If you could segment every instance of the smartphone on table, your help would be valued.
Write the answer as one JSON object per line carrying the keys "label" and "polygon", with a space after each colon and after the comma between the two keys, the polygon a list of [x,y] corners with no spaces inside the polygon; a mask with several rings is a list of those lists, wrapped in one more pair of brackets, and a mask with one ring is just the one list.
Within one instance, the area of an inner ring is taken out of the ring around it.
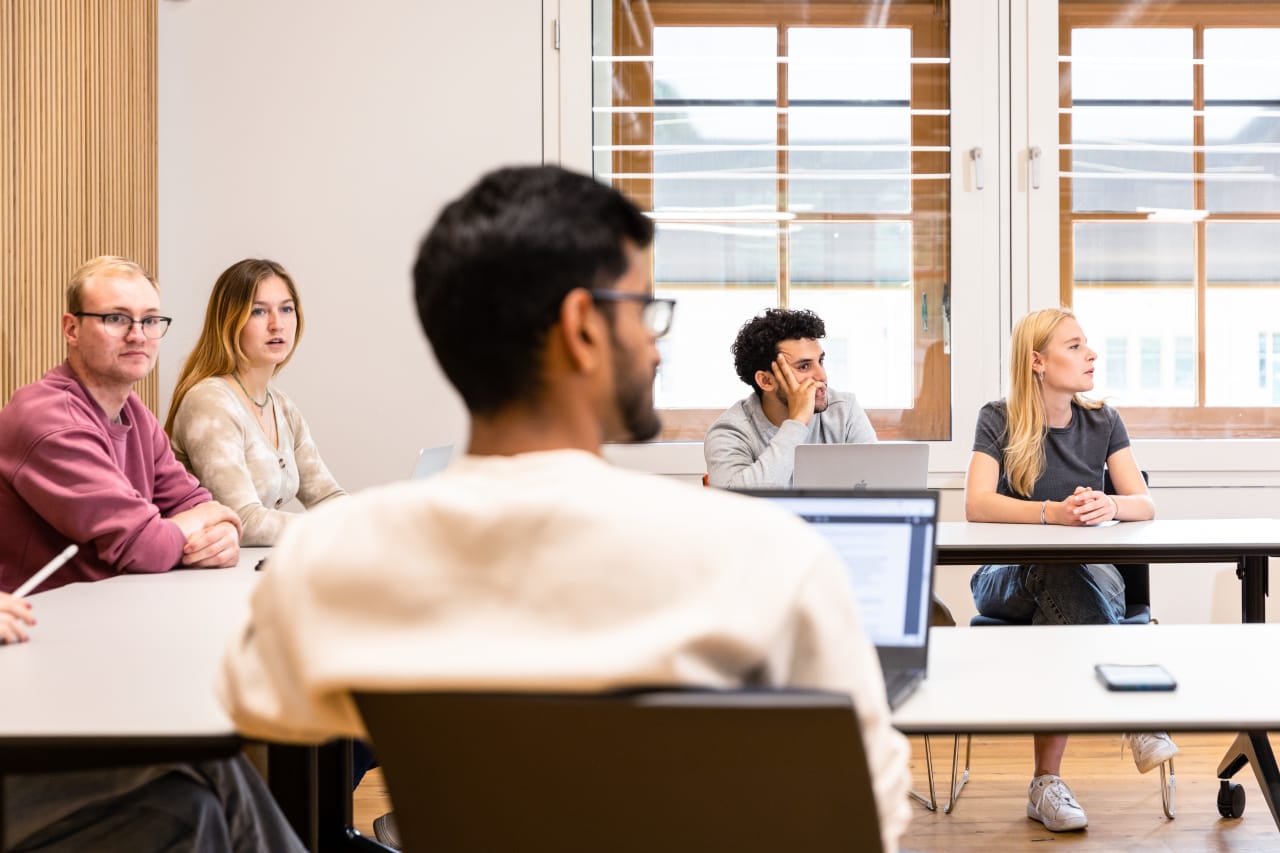
{"label": "smartphone on table", "polygon": [[1110,691],[1173,691],[1176,687],[1176,682],[1172,675],[1160,664],[1097,664],[1094,669],[1099,680]]}

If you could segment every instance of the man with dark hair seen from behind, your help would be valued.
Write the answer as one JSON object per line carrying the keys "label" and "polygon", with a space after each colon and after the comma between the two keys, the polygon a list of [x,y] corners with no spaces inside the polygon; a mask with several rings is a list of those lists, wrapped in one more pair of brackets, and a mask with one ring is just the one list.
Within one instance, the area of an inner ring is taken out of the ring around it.
{"label": "man with dark hair seen from behind", "polygon": [[786,488],[791,485],[796,445],[805,444],[870,443],[877,441],[874,429],[853,393],[833,391],[828,387],[824,352],[820,341],[827,334],[822,319],[811,311],[773,308],[765,311],[743,324],[731,348],[737,374],[754,392],[728,409],[710,426],[703,444],[710,485],[723,488]]}
{"label": "man with dark hair seen from behind", "polygon": [[879,660],[862,629],[839,557],[801,519],[768,503],[613,467],[599,455],[605,440],[645,440],[660,429],[652,401],[660,338],[669,328],[675,304],[653,297],[647,272],[653,224],[619,192],[582,175],[546,166],[498,169],[446,207],[422,243],[414,274],[419,315],[433,351],[471,413],[468,453],[433,478],[382,487],[310,514],[290,528],[271,559],[290,570],[266,574],[256,589],[247,626],[226,657],[219,691],[240,730],[250,736],[303,741],[365,734],[351,691],[463,689],[589,691],[660,685],[815,687],[847,692],[858,712],[886,850],[894,851],[908,819],[908,750],[904,738],[890,727]]}

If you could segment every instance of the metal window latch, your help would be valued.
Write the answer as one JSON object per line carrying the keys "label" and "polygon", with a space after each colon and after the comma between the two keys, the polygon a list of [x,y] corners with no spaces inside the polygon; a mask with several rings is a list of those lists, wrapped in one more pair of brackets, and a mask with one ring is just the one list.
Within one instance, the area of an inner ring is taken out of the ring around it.
{"label": "metal window latch", "polygon": [[968,151],[972,169],[974,186],[976,190],[984,190],[985,180],[983,158],[983,151],[981,147],[973,147]]}
{"label": "metal window latch", "polygon": [[1041,184],[1041,169],[1042,149],[1038,146],[1031,146],[1028,151],[1028,157],[1030,176],[1031,189],[1039,189]]}

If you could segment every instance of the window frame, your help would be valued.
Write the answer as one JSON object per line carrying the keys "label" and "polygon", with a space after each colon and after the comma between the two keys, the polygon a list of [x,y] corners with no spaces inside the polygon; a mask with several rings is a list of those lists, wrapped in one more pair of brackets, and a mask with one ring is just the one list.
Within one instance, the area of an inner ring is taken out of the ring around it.
{"label": "window frame", "polygon": [[[1235,212],[1207,213],[1193,222],[1195,268],[1192,283],[1196,309],[1195,336],[1202,344],[1195,349],[1195,406],[1121,406],[1120,410],[1131,437],[1165,439],[1251,439],[1280,437],[1280,407],[1206,406],[1206,303],[1208,292],[1206,250],[1208,225],[1216,222],[1249,221],[1280,222],[1280,212]],[[1124,27],[1190,29],[1193,41],[1192,61],[1204,60],[1204,30],[1218,28],[1280,28],[1275,5],[1222,2],[1181,3],[1177,5],[1141,8],[1136,3],[1119,3],[1113,2],[1056,3],[1058,56],[1070,56],[1072,29],[1111,27],[1123,15]],[[1058,300],[1065,305],[1073,304],[1074,224],[1082,222],[1146,222],[1149,218],[1143,213],[1073,211],[1069,179],[1059,177],[1052,184],[1058,194]],[[1054,62],[1058,66],[1057,165],[1060,172],[1071,172],[1072,150],[1060,145],[1071,138],[1071,113],[1060,111],[1071,107],[1070,62]],[[1198,176],[1205,173],[1204,65],[1194,65],[1193,104],[1192,169]],[[1206,180],[1193,178],[1193,210],[1206,211]],[[1129,282],[1089,282],[1090,289],[1137,287]],[[1252,283],[1215,281],[1212,287],[1257,286]]]}
{"label": "window frame", "polygon": [[[946,116],[912,115],[910,146],[946,147],[943,151],[910,151],[910,174],[950,174],[944,190],[938,193],[935,181],[910,181],[911,209],[903,212],[795,214],[794,221],[841,222],[910,221],[912,229],[912,306],[927,300],[933,320],[926,331],[918,310],[912,311],[915,358],[912,373],[916,404],[910,408],[873,408],[866,411],[880,438],[950,441],[954,436],[949,328],[941,315],[950,308],[953,279],[951,256],[954,179],[951,138],[950,67],[949,63],[912,65],[911,110],[947,110]],[[853,25],[865,20],[887,27],[909,27],[912,31],[912,58],[950,58],[950,35],[945,5],[925,0],[887,6],[874,0],[852,3],[847,0],[811,0],[806,6],[774,0],[747,6],[732,0],[613,0],[612,34],[614,55],[651,55],[652,29],[657,26],[732,26],[773,27],[778,33],[779,55],[785,55],[787,27]],[[662,441],[700,440],[723,409],[663,409]],[[640,148],[653,144],[652,112],[616,113],[611,118],[612,144]],[[652,108],[652,63],[618,63],[616,89],[647,94],[649,100],[631,100],[633,106]],[[653,153],[633,149],[612,152],[611,167],[615,174],[653,174]],[[612,182],[646,210],[652,210],[653,180],[621,177]],[[785,225],[780,224],[777,302],[785,308],[790,298],[789,263]],[[786,113],[778,113],[777,153],[778,174],[785,174],[788,163]],[[778,63],[778,108],[787,106],[787,65]],[[788,211],[787,180],[778,179],[777,210]],[[644,15],[626,14],[632,7],[643,7]],[[926,254],[921,248],[937,244],[938,250]],[[857,394],[857,377],[850,377],[851,389]],[[679,287],[681,283],[662,282],[662,287]],[[725,372],[733,370],[726,357]],[[730,9],[737,15],[726,22]]]}

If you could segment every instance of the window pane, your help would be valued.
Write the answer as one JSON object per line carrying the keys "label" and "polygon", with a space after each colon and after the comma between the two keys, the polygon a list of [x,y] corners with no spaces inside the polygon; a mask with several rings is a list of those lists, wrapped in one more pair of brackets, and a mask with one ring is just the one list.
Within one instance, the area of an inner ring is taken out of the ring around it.
{"label": "window pane", "polygon": [[1074,226],[1074,281],[1077,285],[1110,282],[1193,282],[1195,273],[1193,226],[1185,224],[1130,222],[1082,222]]}
{"label": "window pane", "polygon": [[1257,382],[1258,362],[1257,342],[1269,338],[1280,329],[1280,222],[1212,222],[1206,224],[1206,265],[1208,281],[1206,299],[1206,401],[1208,405],[1245,407],[1274,405],[1275,375]]}
{"label": "window pane", "polygon": [[778,276],[778,231],[775,225],[743,224],[716,222],[659,223],[656,228],[654,251],[654,279],[656,284],[707,283],[730,285],[764,283],[773,288]]}
{"label": "window pane", "polygon": [[662,408],[723,408],[745,395],[747,388],[736,377],[729,348],[742,322],[766,307],[775,305],[779,238],[776,224],[702,223],[658,223],[654,247],[655,294],[677,300],[676,319],[671,334],[658,342],[664,363],[658,372],[655,401]]}
{"label": "window pane", "polygon": [[911,226],[907,222],[879,221],[871,222],[792,224],[788,229],[790,241],[790,277],[794,288],[806,285],[821,285],[841,283],[863,283],[909,285],[911,277]]}
{"label": "window pane", "polygon": [[660,408],[704,408],[723,409],[750,393],[750,389],[738,379],[734,371],[730,346],[743,322],[768,307],[776,305],[775,291],[772,286],[765,288],[673,288],[655,287],[655,294],[660,297],[677,299],[677,307],[672,333],[658,342],[662,360],[655,389],[655,403]]}
{"label": "window pane", "polygon": [[1072,30],[1070,76],[1072,111],[1070,118],[1072,153],[1072,206],[1077,211],[1136,211],[1155,208],[1189,208],[1193,206],[1193,160],[1190,148],[1193,138],[1193,95],[1192,34],[1189,29],[1081,28]]}
{"label": "window pane", "polygon": [[864,408],[909,408],[914,404],[913,369],[914,355],[912,334],[913,306],[911,289],[904,287],[894,288],[797,288],[792,295],[792,307],[811,309],[823,317],[828,335],[824,343],[830,384],[834,389],[853,391]]}
{"label": "window pane", "polygon": [[1188,390],[1194,388],[1195,376],[1195,360],[1196,352],[1194,339],[1189,336],[1180,336],[1175,339],[1174,387],[1180,390]]}
{"label": "window pane", "polygon": [[[814,307],[829,325],[826,347],[837,382],[858,392],[885,437],[946,440],[950,435],[950,361],[942,301],[949,277],[949,46],[947,6],[930,2],[741,0],[734,3],[691,3],[678,0],[593,0],[593,152],[596,175],[629,195],[652,217],[658,230],[652,258],[655,289],[680,301],[674,328],[660,344],[664,359],[656,395],[660,406],[716,410],[748,393],[733,375],[729,348],[739,326],[767,306]],[[703,423],[704,413],[673,418],[682,439]]]}
{"label": "window pane", "polygon": [[1101,364],[1095,368],[1095,372],[1098,376],[1097,382],[1102,383],[1114,392],[1126,389],[1129,383],[1128,376],[1128,339],[1121,337],[1107,337],[1106,341],[1105,350],[1101,355]]}
{"label": "window pane", "polygon": [[[1106,343],[1095,372],[1095,395],[1107,398],[1115,405],[1147,406],[1194,405],[1196,389],[1179,386],[1174,361],[1175,339],[1195,334],[1194,236],[1193,225],[1137,222],[1083,222],[1074,226],[1074,306],[1089,340]],[[1170,282],[1187,282],[1183,287],[1168,287]]]}
{"label": "window pane", "polygon": [[653,95],[654,168],[654,210],[704,209],[709,207],[743,210],[773,210],[776,205],[776,33],[772,28],[723,28],[657,27],[654,31]]}
{"label": "window pane", "polygon": [[[1115,406],[1186,406],[1195,404],[1195,389],[1178,382],[1178,339],[1193,339],[1195,334],[1195,293],[1192,287],[1135,286],[1118,288],[1077,288],[1074,309],[1086,334],[1099,357],[1095,370],[1095,388],[1090,396],[1103,399]],[[1106,342],[1102,348],[1093,342]]]}
{"label": "window pane", "polygon": [[[905,211],[910,209],[910,143],[911,47],[910,30],[865,28],[788,29],[789,70],[788,74],[790,209],[794,211],[841,212]],[[896,176],[880,180],[877,175]]]}
{"label": "window pane", "polygon": [[[1209,211],[1280,211],[1280,75],[1273,63],[1280,54],[1280,29],[1214,29],[1205,31],[1205,136],[1210,149],[1206,152],[1206,198]],[[1213,147],[1230,146],[1224,150],[1213,151]]]}

